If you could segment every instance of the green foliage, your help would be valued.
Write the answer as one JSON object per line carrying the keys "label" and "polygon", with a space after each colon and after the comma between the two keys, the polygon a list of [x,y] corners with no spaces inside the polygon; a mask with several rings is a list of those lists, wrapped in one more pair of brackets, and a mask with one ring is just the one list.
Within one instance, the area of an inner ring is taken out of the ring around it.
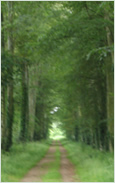
{"label": "green foliage", "polygon": [[72,161],[75,165],[76,169],[76,174],[81,178],[79,179],[83,182],[114,182],[114,157],[113,153],[109,153],[104,151],[100,152],[99,150],[94,149],[87,145],[65,140],[67,141],[62,141],[62,143],[67,150],[68,152],[68,156]]}
{"label": "green foliage", "polygon": [[[2,87],[7,86],[12,76],[14,88],[13,93],[14,103],[13,141],[18,141],[20,136],[24,136],[25,133],[24,141],[29,140],[40,140],[48,137],[49,130],[53,122],[60,121],[61,130],[64,131],[67,137],[78,141],[82,141],[90,145],[99,149],[109,149],[109,137],[111,138],[110,125],[107,120],[108,116],[108,93],[113,97],[113,91],[108,92],[107,70],[106,62],[111,62],[111,56],[113,53],[113,37],[114,33],[113,28],[114,11],[113,2],[81,2],[31,2],[17,2],[13,2],[13,18],[12,22],[9,21],[8,14],[7,2],[2,2],[2,14],[3,18],[2,23]],[[10,28],[12,31],[14,53],[7,52],[7,42]],[[60,109],[57,113],[51,114],[52,109],[56,106],[60,106]],[[113,64],[110,63],[109,75],[113,75]],[[3,103],[2,108],[7,110],[7,104]],[[5,96],[6,100],[8,100],[7,94]],[[25,65],[27,66],[27,70],[24,69]],[[12,74],[11,71],[12,66],[13,67]]]}
{"label": "green foliage", "polygon": [[32,142],[25,144],[13,145],[10,152],[8,153],[3,153],[2,151],[1,162],[2,166],[1,167],[1,178],[2,182],[19,182],[23,177],[29,170],[30,169],[34,166],[35,166],[37,162],[41,160],[44,156],[47,150],[48,150],[49,144],[46,142],[41,142],[43,143],[37,142]]}

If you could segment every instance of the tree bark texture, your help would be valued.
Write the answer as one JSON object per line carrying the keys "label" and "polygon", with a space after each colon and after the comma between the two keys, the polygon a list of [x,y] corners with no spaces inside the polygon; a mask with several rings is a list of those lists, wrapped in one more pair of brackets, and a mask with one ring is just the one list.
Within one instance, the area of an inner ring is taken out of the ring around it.
{"label": "tree bark texture", "polygon": [[[106,75],[107,91],[107,115],[108,123],[109,139],[109,147],[110,151],[113,151],[114,141],[114,74],[113,70],[114,60],[114,54],[112,50],[110,54],[109,53],[105,62],[106,66]],[[107,42],[108,46],[112,46],[113,44],[111,33],[109,26],[106,26],[107,40]],[[109,16],[108,13],[105,13],[105,19],[108,20],[109,20]]]}
{"label": "tree bark texture", "polygon": [[[0,76],[2,77],[1,94],[1,145],[2,149],[6,150],[5,149],[5,145],[6,135],[6,91],[7,89],[5,81],[4,75]],[[5,48],[4,33],[4,32],[2,29],[1,36],[1,40],[2,52],[4,55]],[[4,21],[3,10],[0,11],[2,11],[1,14],[1,25],[3,25]]]}
{"label": "tree bark texture", "polygon": [[28,66],[25,60],[22,65],[22,99],[21,114],[21,124],[20,139],[23,143],[24,142],[27,140],[28,136],[28,129],[29,113],[29,107],[28,92],[28,77],[29,79],[28,72]]}
{"label": "tree bark texture", "polygon": [[38,84],[37,81],[39,76],[38,75],[38,67],[34,65],[32,68],[32,65],[29,69],[29,74],[31,77],[29,79],[29,130],[28,128],[30,136],[29,137],[30,140],[33,140],[34,133],[35,121],[35,114],[36,102],[36,98],[37,90],[36,85]]}
{"label": "tree bark texture", "polygon": [[[7,122],[6,137],[7,135],[6,142],[6,149],[8,152],[12,144],[12,129],[13,123],[14,113],[14,109],[13,94],[13,59],[9,70],[9,76],[10,76],[7,89],[8,102],[7,109]],[[13,37],[12,23],[13,21],[13,3],[12,1],[8,1],[7,3],[8,7],[8,17],[10,24],[11,24],[9,29],[8,32],[8,48],[9,52],[13,55],[14,50]]]}

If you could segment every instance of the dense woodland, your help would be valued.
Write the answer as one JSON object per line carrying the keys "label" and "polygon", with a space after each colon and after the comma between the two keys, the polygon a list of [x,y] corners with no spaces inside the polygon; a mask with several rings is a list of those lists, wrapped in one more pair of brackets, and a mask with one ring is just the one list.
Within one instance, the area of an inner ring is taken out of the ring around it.
{"label": "dense woodland", "polygon": [[113,151],[114,137],[114,76],[114,57],[113,53],[114,33],[114,2],[108,1],[60,1],[2,1],[1,4],[1,76],[1,86],[2,136],[2,150],[9,151],[13,143],[24,143],[30,141],[37,141],[48,138],[50,129],[53,122],[56,122],[59,128],[63,130],[67,138],[85,143],[100,150]]}

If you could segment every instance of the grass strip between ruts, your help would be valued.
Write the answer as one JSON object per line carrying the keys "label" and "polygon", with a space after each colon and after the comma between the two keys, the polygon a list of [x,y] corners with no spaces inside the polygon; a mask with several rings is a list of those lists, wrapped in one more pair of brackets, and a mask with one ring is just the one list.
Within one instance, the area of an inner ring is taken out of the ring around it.
{"label": "grass strip between ruts", "polygon": [[42,177],[42,181],[45,182],[62,182],[62,177],[59,171],[60,169],[61,154],[59,150],[59,147],[56,147],[55,158],[54,156],[54,161],[49,163],[48,167],[49,169],[47,173]]}

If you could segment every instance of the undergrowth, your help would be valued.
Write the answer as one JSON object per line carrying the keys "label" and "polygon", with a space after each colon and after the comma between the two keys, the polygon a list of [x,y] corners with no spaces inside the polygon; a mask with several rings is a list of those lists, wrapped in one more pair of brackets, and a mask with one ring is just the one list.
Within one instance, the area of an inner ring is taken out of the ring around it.
{"label": "undergrowth", "polygon": [[38,161],[39,161],[43,158],[47,151],[49,147],[50,143],[50,141],[44,141],[42,142],[31,142],[24,144],[13,145],[10,152],[8,153],[2,152],[1,157],[1,181],[4,182],[19,182],[28,171],[30,169],[36,165]]}
{"label": "undergrowth", "polygon": [[114,182],[114,154],[109,152],[102,152],[91,147],[87,145],[79,143],[67,141],[68,140],[63,140],[62,143],[67,150],[69,159],[72,161],[76,168],[76,175],[78,175],[80,179],[81,182]]}

